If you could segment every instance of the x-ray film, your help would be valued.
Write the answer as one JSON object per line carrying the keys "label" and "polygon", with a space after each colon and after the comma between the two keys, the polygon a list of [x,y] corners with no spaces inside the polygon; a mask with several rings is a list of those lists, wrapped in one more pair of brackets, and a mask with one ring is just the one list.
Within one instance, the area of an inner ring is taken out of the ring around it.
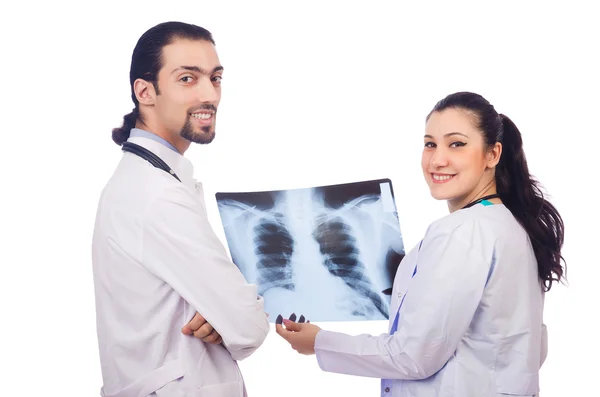
{"label": "x-ray film", "polygon": [[397,267],[405,252],[391,180],[383,179],[319,187],[257,192],[216,193],[216,198],[227,242],[233,261],[249,283],[257,284],[259,294],[263,296],[270,323],[274,323],[278,313],[287,318],[292,313],[301,314],[311,321],[364,321],[389,319],[390,292]]}

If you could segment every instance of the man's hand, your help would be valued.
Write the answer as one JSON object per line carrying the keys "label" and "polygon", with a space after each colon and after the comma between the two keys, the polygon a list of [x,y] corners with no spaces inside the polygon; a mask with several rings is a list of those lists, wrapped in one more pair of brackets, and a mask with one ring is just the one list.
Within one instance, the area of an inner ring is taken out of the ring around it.
{"label": "man's hand", "polygon": [[182,328],[182,333],[186,335],[192,335],[206,343],[216,344],[220,344],[222,341],[220,334],[207,322],[201,314],[196,313],[190,322]]}

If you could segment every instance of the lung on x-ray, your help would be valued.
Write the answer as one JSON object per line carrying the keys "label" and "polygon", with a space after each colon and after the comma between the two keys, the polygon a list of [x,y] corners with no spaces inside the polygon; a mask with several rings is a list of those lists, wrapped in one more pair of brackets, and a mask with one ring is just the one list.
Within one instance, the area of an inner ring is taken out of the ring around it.
{"label": "lung on x-ray", "polygon": [[278,314],[288,318],[292,313],[301,314],[311,321],[364,321],[389,319],[390,293],[397,268],[405,252],[391,180],[383,179],[335,185],[274,191],[216,193],[216,200],[232,260],[249,283],[257,284],[259,294],[263,296],[270,323],[274,322]]}

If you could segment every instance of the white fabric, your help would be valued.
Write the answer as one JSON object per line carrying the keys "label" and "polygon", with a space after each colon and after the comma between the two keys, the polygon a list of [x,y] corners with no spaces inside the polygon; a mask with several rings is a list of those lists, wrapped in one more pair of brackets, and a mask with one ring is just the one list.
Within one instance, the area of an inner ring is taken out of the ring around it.
{"label": "white fabric", "polygon": [[[142,137],[132,137],[128,140],[153,151],[174,170],[183,183],[134,154],[125,153],[101,195],[93,238],[93,260],[98,338],[103,381],[101,395],[109,397],[181,396],[236,397],[245,395],[244,383],[236,361],[248,357],[263,343],[269,331],[269,323],[255,285],[247,284],[242,274],[229,258],[224,247],[211,228],[206,213],[202,185],[193,179],[193,167],[189,160],[155,141]],[[197,312],[201,313],[223,338],[223,345],[207,344],[192,336],[183,335],[180,330]]]}
{"label": "white fabric", "polygon": [[[377,336],[363,335],[353,336],[322,330],[317,335],[315,348],[319,366],[326,371],[361,376],[391,379],[389,391],[383,388],[381,395],[387,397],[453,397],[534,396],[539,390],[538,371],[546,356],[547,342],[543,319],[544,293],[538,277],[536,259],[527,234],[504,205],[477,206],[457,211],[433,223],[428,229],[420,249],[416,247],[403,259],[394,282],[389,325],[391,329],[402,295],[406,295],[401,308],[397,333],[393,335],[385,334]],[[410,279],[416,265],[417,274]]]}

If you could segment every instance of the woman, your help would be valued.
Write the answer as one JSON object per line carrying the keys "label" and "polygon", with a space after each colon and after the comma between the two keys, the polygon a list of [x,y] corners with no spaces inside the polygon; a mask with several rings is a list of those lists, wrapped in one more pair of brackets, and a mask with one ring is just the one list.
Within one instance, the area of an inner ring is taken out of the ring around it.
{"label": "woman", "polygon": [[422,240],[401,262],[393,286],[389,334],[352,336],[323,330],[313,324],[299,323],[283,320],[285,327],[276,324],[277,332],[302,354],[316,354],[320,368],[325,371],[352,375],[382,378],[382,396],[444,397],[449,396],[534,396],[539,390],[538,371],[546,356],[546,335],[543,320],[544,293],[550,289],[553,282],[563,279],[562,255],[563,223],[558,211],[546,200],[528,170],[519,130],[508,117],[498,113],[486,99],[474,93],[458,92],[438,102],[426,120],[422,166],[425,179],[434,198],[447,201],[450,214],[431,224]]}

